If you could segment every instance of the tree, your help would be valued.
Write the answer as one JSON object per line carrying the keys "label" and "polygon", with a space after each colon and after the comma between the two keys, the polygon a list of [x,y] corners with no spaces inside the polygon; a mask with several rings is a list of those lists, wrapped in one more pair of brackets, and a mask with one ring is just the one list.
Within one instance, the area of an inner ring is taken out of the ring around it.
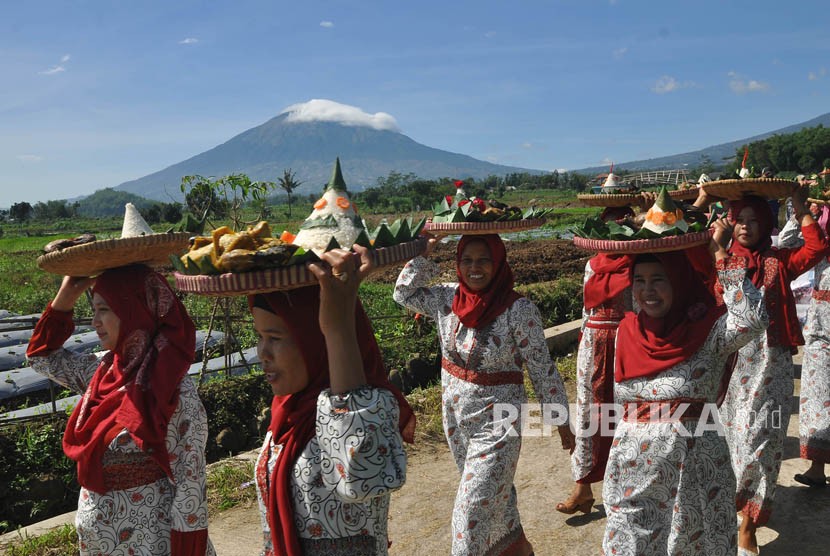
{"label": "tree", "polygon": [[33,211],[33,207],[27,202],[20,202],[12,205],[9,210],[9,214],[12,219],[16,221],[21,222],[25,221],[29,219]]}
{"label": "tree", "polygon": [[165,203],[162,208],[162,219],[166,222],[174,223],[180,221],[183,217],[180,203]]}
{"label": "tree", "polygon": [[278,179],[279,186],[286,192],[288,200],[288,217],[291,218],[291,212],[292,192],[300,186],[303,182],[298,181],[294,172],[290,168],[285,170],[283,176]]}
{"label": "tree", "polygon": [[146,208],[142,211],[140,211],[145,220],[149,224],[155,224],[161,222],[161,208],[159,204],[152,204]]}

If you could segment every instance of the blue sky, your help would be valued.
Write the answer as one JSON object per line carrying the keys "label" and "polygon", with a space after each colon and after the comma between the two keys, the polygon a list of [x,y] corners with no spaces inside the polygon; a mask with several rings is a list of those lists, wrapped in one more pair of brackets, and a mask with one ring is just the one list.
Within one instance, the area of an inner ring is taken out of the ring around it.
{"label": "blue sky", "polygon": [[416,2],[346,1],[43,1],[5,3],[0,34],[0,206],[84,195],[158,170],[209,149],[299,103],[320,98],[355,107],[369,114],[386,113],[401,132],[423,144],[503,164],[546,170],[575,168],[679,153],[757,134],[813,118],[830,110],[830,30],[824,1],[685,1],[581,0],[560,1],[420,0]]}

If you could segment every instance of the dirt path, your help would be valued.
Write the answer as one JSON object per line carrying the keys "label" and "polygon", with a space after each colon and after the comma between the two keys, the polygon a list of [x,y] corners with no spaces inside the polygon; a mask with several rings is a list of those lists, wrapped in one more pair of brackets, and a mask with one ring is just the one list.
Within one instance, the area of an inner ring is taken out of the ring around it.
{"label": "dirt path", "polygon": [[[525,438],[517,471],[516,482],[522,523],[537,555],[583,556],[589,554],[599,554],[605,522],[601,501],[601,485],[593,485],[597,501],[592,514],[568,516],[555,512],[554,505],[564,498],[571,487],[568,457],[558,446],[558,438]],[[407,484],[393,495],[389,525],[390,537],[393,543],[390,553],[394,555],[417,555],[448,554],[450,545],[450,517],[459,475],[444,443],[425,444],[409,457]],[[770,523],[759,531],[758,537],[764,556],[817,556],[827,554],[827,523],[830,518],[830,488],[819,491],[807,489],[794,482],[792,476],[806,468],[805,462],[798,457],[797,396],[794,399],[774,513]],[[247,556],[258,553],[260,540],[259,518],[256,507],[233,509],[211,518],[211,536],[220,556]]]}

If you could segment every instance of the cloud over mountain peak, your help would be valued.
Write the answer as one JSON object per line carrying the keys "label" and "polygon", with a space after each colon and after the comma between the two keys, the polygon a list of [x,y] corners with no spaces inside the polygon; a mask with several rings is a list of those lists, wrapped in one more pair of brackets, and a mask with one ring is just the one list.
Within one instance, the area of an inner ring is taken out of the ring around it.
{"label": "cloud over mountain peak", "polygon": [[284,109],[280,114],[287,114],[286,123],[310,122],[319,121],[340,123],[344,125],[362,127],[367,127],[377,130],[384,130],[396,132],[401,132],[394,117],[387,113],[381,112],[370,114],[357,107],[347,105],[324,99],[313,99],[307,102],[294,104]]}

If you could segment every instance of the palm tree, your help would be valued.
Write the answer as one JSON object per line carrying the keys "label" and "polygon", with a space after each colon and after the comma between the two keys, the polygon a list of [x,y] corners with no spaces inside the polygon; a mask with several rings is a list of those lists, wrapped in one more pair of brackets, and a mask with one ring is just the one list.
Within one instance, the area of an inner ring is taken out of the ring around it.
{"label": "palm tree", "polygon": [[290,168],[284,171],[283,177],[278,178],[279,186],[287,193],[288,201],[288,217],[291,218],[291,210],[292,192],[303,183],[297,180],[295,175]]}

